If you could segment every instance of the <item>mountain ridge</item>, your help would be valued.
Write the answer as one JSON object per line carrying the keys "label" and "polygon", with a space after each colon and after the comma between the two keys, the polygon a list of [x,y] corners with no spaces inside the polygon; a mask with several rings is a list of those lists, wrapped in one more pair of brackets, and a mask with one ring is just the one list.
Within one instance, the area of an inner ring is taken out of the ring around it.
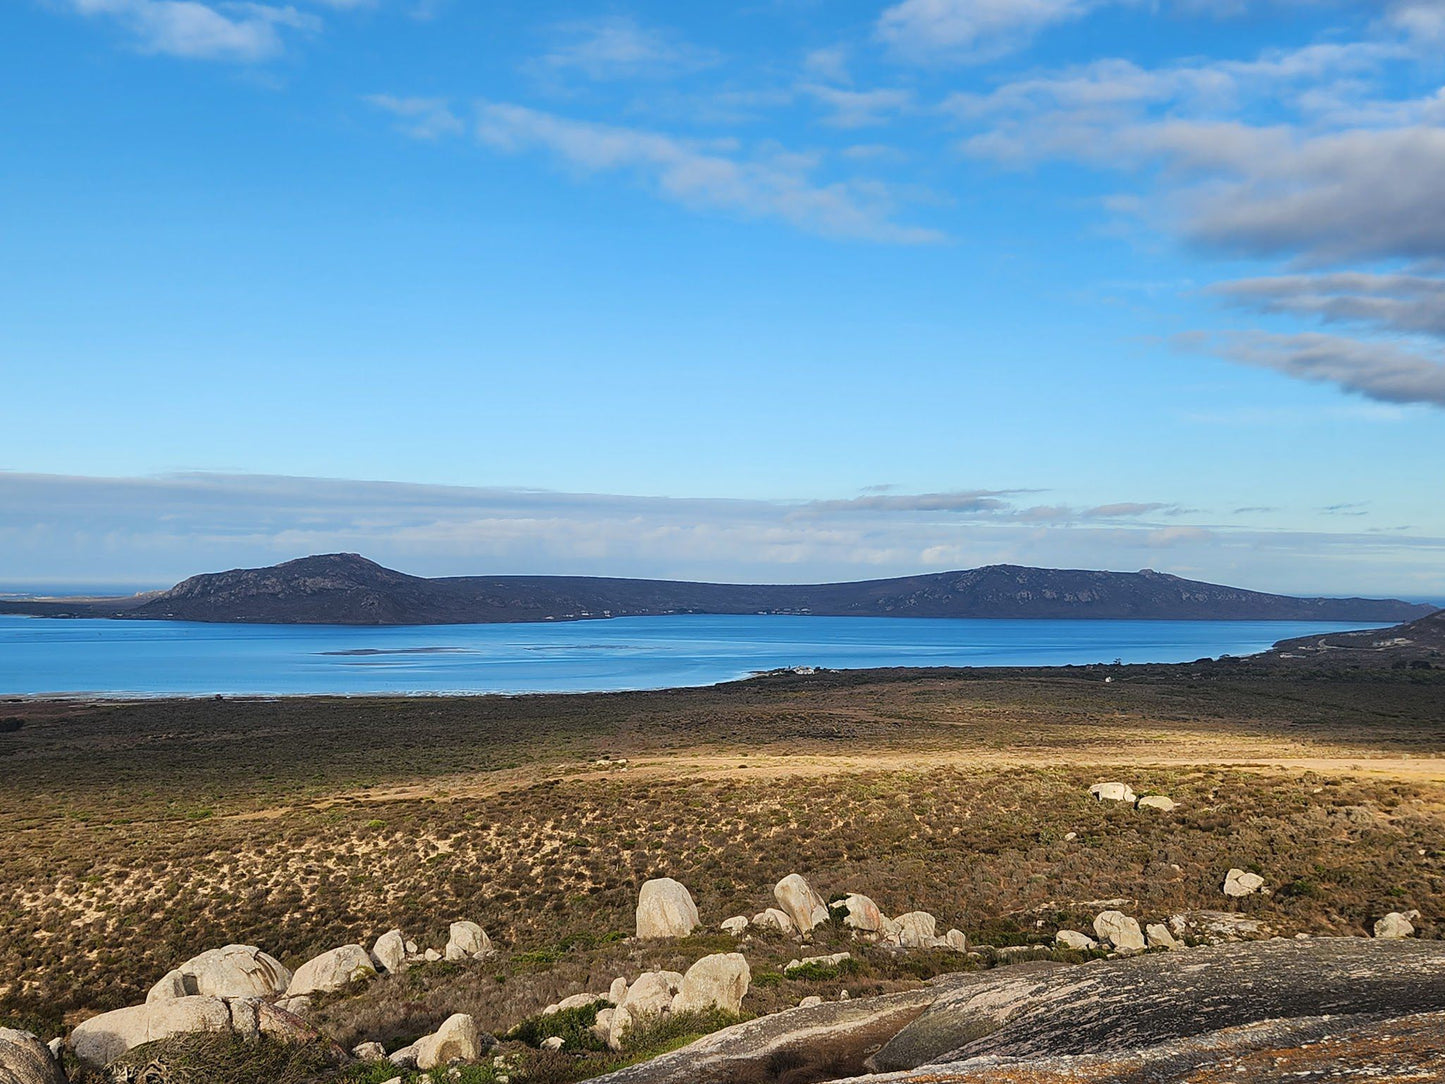
{"label": "mountain ridge", "polygon": [[136,599],[0,606],[0,611],[206,622],[385,625],[517,622],[676,614],[806,614],[819,616],[1257,620],[1320,620],[1402,622],[1425,616],[1433,607],[1390,599],[1296,598],[1194,581],[1147,569],[1131,573],[992,565],[974,569],[872,580],[800,585],[736,584],[582,576],[464,576],[424,578],[386,568],[358,554],[322,554],[265,567],[206,573],[188,578],[167,591]]}

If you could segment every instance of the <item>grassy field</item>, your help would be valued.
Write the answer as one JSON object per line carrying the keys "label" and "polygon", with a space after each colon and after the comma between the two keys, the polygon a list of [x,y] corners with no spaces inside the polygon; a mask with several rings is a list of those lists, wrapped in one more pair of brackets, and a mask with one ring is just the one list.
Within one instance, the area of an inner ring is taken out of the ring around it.
{"label": "grassy field", "polygon": [[[671,874],[690,886],[707,925],[771,905],[771,886],[787,872],[803,872],[821,892],[866,891],[890,914],[924,908],[985,946],[1048,940],[1060,925],[1083,929],[1104,900],[1122,899],[1143,920],[1194,907],[1227,908],[1218,885],[1230,865],[1258,869],[1275,891],[1226,905],[1261,917],[1282,932],[1361,932],[1385,910],[1419,908],[1429,937],[1445,896],[1445,672],[1282,673],[1230,663],[1188,666],[1009,671],[895,671],[771,677],[708,689],[563,697],[0,703],[0,1019],[53,1034],[91,1012],[134,1003],[172,964],[228,941],[261,945],[293,967],[317,951],[400,927],[423,945],[441,946],[453,918],[482,922],[502,951],[485,965],[425,967],[320,1008],[321,1027],[345,1046],[365,1037],[400,1043],[460,1010],[501,1032],[561,996],[657,965],[676,966],[734,944],[716,933],[661,947],[628,942],[637,887],[649,876]],[[807,994],[891,990],[947,968],[979,965],[949,954],[861,952],[850,973],[809,980],[763,978],[748,996],[749,1012],[782,1008]],[[1086,786],[1109,777],[1180,801],[1171,815],[1093,802]],[[797,944],[761,936],[746,948],[756,975],[777,975]],[[819,952],[847,946],[839,929],[821,934]]]}

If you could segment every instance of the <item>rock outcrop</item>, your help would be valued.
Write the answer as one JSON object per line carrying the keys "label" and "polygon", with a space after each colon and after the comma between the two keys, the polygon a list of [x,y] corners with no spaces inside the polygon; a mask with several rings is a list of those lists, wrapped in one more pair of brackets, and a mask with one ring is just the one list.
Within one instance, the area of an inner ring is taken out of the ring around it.
{"label": "rock outcrop", "polygon": [[1089,791],[1100,802],[1107,800],[1121,802],[1134,803],[1137,799],[1135,793],[1129,785],[1121,782],[1112,781],[1096,783],[1090,786]]}
{"label": "rock outcrop", "polygon": [[253,946],[233,944],[201,953],[166,974],[149,992],[147,1001],[170,1000],[191,996],[232,997],[276,997],[285,993],[292,979],[291,972],[273,957]]}
{"label": "rock outcrop", "polygon": [[1391,912],[1373,924],[1373,936],[1382,939],[1400,939],[1410,937],[1415,933],[1415,928],[1410,919],[1419,917],[1419,912],[1413,911],[1406,914]]}
{"label": "rock outcrop", "polygon": [[1120,951],[1142,951],[1146,946],[1146,940],[1137,920],[1116,910],[1101,912],[1094,920],[1094,928],[1098,938]]}
{"label": "rock outcrop", "polygon": [[740,1013],[742,1000],[748,991],[751,979],[750,967],[741,953],[727,953],[706,956],[694,963],[684,975],[670,1010],[675,1013],[704,1010],[714,1008],[733,1014]]}
{"label": "rock outcrop", "polygon": [[640,889],[636,913],[636,937],[646,939],[667,939],[685,937],[700,925],[698,910],[688,889],[674,878],[658,878],[646,881]]}
{"label": "rock outcrop", "polygon": [[908,1069],[976,1057],[1036,1057],[1116,1053],[1266,1020],[1360,1013],[1396,1015],[1445,1009],[1445,943],[1317,937],[1309,940],[1224,944],[1181,953],[1163,953],[1069,965],[1028,964],[974,976],[938,998],[923,1015],[882,1048],[872,1061],[878,1070]]}
{"label": "rock outcrop", "polygon": [[783,878],[774,888],[774,895],[780,908],[788,917],[797,930],[805,934],[828,920],[828,910],[823,900],[800,874],[793,873]]}
{"label": "rock outcrop", "polygon": [[829,906],[833,909],[843,913],[842,921],[845,926],[864,935],[875,935],[882,932],[885,919],[879,907],[870,897],[857,893],[853,893]]}
{"label": "rock outcrop", "polygon": [[774,930],[785,933],[795,933],[796,929],[792,920],[787,913],[777,908],[769,908],[757,914],[752,918],[752,925],[761,930]]}
{"label": "rock outcrop", "polygon": [[66,1084],[65,1075],[48,1046],[32,1033],[0,1027],[0,1084]]}
{"label": "rock outcrop", "polygon": [[412,1045],[415,1068],[424,1071],[453,1064],[473,1062],[480,1058],[483,1052],[492,1045],[489,1037],[483,1042],[483,1034],[471,1015],[457,1013],[449,1017],[436,1032],[424,1037]]}
{"label": "rock outcrop", "polygon": [[398,973],[403,970],[407,959],[406,941],[401,931],[394,929],[378,937],[369,954],[373,964],[378,971],[388,973]]}
{"label": "rock outcrop", "polygon": [[376,975],[376,970],[366,950],[361,945],[351,944],[332,949],[306,962],[295,972],[286,990],[288,999],[341,990],[354,981]]}
{"label": "rock outcrop", "polygon": [[69,1042],[77,1057],[86,1065],[103,1067],[138,1046],[179,1035],[200,1032],[229,1032],[234,1030],[231,1010],[226,1001],[217,997],[196,995],[156,1001],[103,1013],[85,1020],[72,1031]]}
{"label": "rock outcrop", "polygon": [[450,923],[449,938],[443,957],[450,960],[483,958],[494,950],[491,941],[481,926],[474,922],[462,920]]}
{"label": "rock outcrop", "polygon": [[1222,889],[1225,895],[1233,897],[1241,897],[1253,894],[1262,890],[1265,885],[1265,880],[1260,875],[1237,868],[1232,868],[1227,872]]}

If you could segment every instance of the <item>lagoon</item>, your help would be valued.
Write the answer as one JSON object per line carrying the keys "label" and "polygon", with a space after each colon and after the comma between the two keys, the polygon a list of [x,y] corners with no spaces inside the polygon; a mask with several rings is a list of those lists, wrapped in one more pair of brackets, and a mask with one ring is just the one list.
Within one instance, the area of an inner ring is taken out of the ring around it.
{"label": "lagoon", "polygon": [[607,691],[707,685],[782,667],[860,668],[898,666],[1047,666],[1109,662],[1164,663],[1259,652],[1282,638],[1368,626],[1325,622],[1247,621],[1022,620],[859,618],[764,615],[681,615],[554,623],[384,627],[219,624],[85,619],[61,620],[2,615],[0,619],[0,695],[206,696],[239,695],[514,693]]}

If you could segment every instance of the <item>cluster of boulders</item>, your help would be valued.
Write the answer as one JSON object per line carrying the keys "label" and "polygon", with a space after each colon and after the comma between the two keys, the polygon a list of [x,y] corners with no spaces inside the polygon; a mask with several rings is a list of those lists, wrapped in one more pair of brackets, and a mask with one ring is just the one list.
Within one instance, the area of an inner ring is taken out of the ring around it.
{"label": "cluster of boulders", "polygon": [[[775,907],[768,908],[749,919],[746,915],[730,916],[720,924],[721,930],[740,937],[750,928],[777,931],[810,940],[813,929],[829,921],[831,911],[840,912],[842,922],[858,940],[888,944],[904,948],[945,948],[966,953],[968,941],[962,931],[952,929],[940,936],[934,915],[918,910],[889,919],[870,897],[855,892],[828,905],[802,875],[790,873],[774,886]],[[687,887],[670,877],[646,881],[640,892],[637,913],[637,935],[641,938],[670,938],[687,936],[701,924],[697,909]]]}
{"label": "cluster of boulders", "polygon": [[[751,972],[745,957],[739,953],[717,953],[700,958],[684,973],[669,971],[650,971],[642,973],[629,983],[625,976],[616,977],[606,993],[581,993],[569,996],[543,1010],[545,1016],[604,1002],[591,1026],[592,1033],[615,1050],[620,1049],[625,1038],[640,1023],[668,1015],[714,1009],[738,1015],[751,983]],[[563,1048],[562,1039],[555,1037],[543,1043],[555,1049]]]}
{"label": "cluster of boulders", "polygon": [[1180,949],[1191,943],[1211,944],[1255,939],[1269,936],[1271,931],[1261,920],[1229,912],[1198,910],[1171,915],[1167,923],[1147,923],[1142,926],[1138,920],[1116,909],[1101,911],[1093,920],[1094,938],[1076,930],[1058,930],[1054,942],[1061,947],[1082,951],[1104,950],[1126,955],[1150,949]]}
{"label": "cluster of boulders", "polygon": [[[105,1066],[137,1046],[182,1034],[212,1032],[250,1036],[261,1034],[297,1041],[310,1041],[318,1037],[303,1021],[316,995],[343,990],[355,981],[386,972],[397,973],[416,961],[484,959],[493,951],[491,941],[479,925],[465,920],[452,923],[445,949],[421,951],[397,929],[381,935],[369,951],[360,944],[340,945],[305,962],[293,973],[273,957],[255,946],[231,945],[206,951],[169,971],[150,990],[143,1004],[103,1013],[83,1021],[72,1032],[68,1040],[78,1059],[89,1066]],[[459,1014],[446,1022],[437,1034],[415,1043],[415,1058],[396,1063],[426,1068],[476,1057],[480,1051],[475,1023]]]}
{"label": "cluster of boulders", "polygon": [[1136,795],[1131,786],[1122,782],[1110,781],[1097,783],[1090,786],[1089,791],[1099,802],[1110,801],[1128,803],[1139,809],[1152,809],[1171,813],[1179,804],[1167,796],[1156,794]]}

